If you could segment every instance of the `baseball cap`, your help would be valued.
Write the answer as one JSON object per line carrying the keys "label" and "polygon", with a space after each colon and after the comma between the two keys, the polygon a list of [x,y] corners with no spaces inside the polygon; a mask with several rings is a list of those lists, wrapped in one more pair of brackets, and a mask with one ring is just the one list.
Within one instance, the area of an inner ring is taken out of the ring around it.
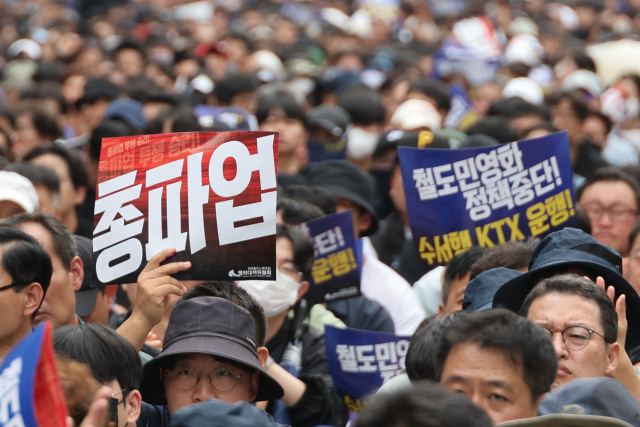
{"label": "baseball cap", "polygon": [[39,201],[37,193],[32,183],[26,178],[14,172],[0,171],[0,201],[10,201],[16,203],[27,212],[32,212],[38,209]]}
{"label": "baseball cap", "polygon": [[541,401],[537,409],[539,417],[518,420],[513,422],[498,424],[502,426],[560,426],[564,427],[601,426],[640,426],[640,404],[626,389],[621,383],[614,379],[605,377],[598,377],[594,378],[579,378],[567,383],[548,394]]}
{"label": "baseball cap", "polygon": [[375,196],[375,182],[373,177],[356,166],[352,163],[346,160],[328,160],[320,163],[309,175],[309,185],[324,188],[330,192],[333,197],[338,197],[346,199],[356,204],[366,211],[370,213],[373,219],[371,227],[365,232],[361,234],[364,236],[371,235],[378,229],[378,217],[373,207],[373,200]]}
{"label": "baseball cap", "polygon": [[533,287],[533,280],[534,276],[559,267],[581,267],[593,274],[603,277],[607,286],[614,286],[616,296],[626,295],[628,330],[625,348],[629,350],[640,346],[640,298],[633,288],[622,275],[621,268],[622,260],[619,254],[613,249],[599,243],[590,235],[578,229],[568,227],[559,231],[549,234],[536,246],[529,263],[529,271],[507,282],[496,292],[493,302],[493,308],[503,307],[518,313],[526,297]]}
{"label": "baseball cap", "polygon": [[118,118],[123,120],[130,124],[133,128],[141,130],[147,124],[147,120],[142,111],[142,104],[138,101],[128,98],[119,98],[109,103],[104,118],[106,120],[114,118]]}
{"label": "baseball cap", "polygon": [[83,262],[84,276],[80,289],[75,293],[76,297],[76,305],[75,310],[77,315],[81,317],[89,316],[93,311],[99,289],[100,288],[91,286],[92,276],[92,255],[93,249],[91,240],[85,237],[74,235],[78,251],[79,256]]}
{"label": "baseball cap", "polygon": [[498,267],[481,273],[469,282],[465,290],[464,298],[462,306],[464,310],[471,311],[484,311],[492,308],[493,299],[496,292],[501,286],[510,280],[523,274],[518,271],[502,267]]}
{"label": "baseball cap", "polygon": [[519,97],[535,105],[539,105],[543,102],[544,94],[539,84],[527,77],[519,77],[509,81],[502,91],[502,96],[505,98]]}
{"label": "baseball cap", "polygon": [[321,105],[311,110],[307,118],[307,128],[321,127],[331,133],[335,137],[343,136],[351,122],[350,114],[342,107],[335,105]]}
{"label": "baseball cap", "polygon": [[155,405],[166,405],[165,391],[159,373],[161,362],[169,356],[192,353],[199,353],[222,357],[241,364],[260,373],[256,401],[267,401],[281,398],[284,392],[280,384],[267,373],[258,361],[256,330],[253,318],[247,310],[224,299],[216,297],[197,297],[177,302],[171,312],[163,343],[162,353],[144,365],[140,391],[145,402]]}
{"label": "baseball cap", "polygon": [[92,79],[86,83],[83,97],[76,104],[81,105],[84,103],[93,103],[100,99],[114,100],[118,98],[120,94],[118,87],[106,79]]}
{"label": "baseball cap", "polygon": [[440,131],[441,125],[441,116],[433,105],[425,100],[415,99],[410,99],[399,105],[393,114],[390,123],[401,130],[410,131],[425,127],[434,132]]}
{"label": "baseball cap", "polygon": [[220,107],[200,104],[195,107],[195,113],[200,125],[219,132],[228,131],[247,131],[258,130],[257,118],[240,107],[234,106]]}
{"label": "baseball cap", "polygon": [[375,153],[376,154],[390,147],[403,147],[422,148],[445,149],[451,148],[449,138],[435,134],[430,131],[410,132],[406,132],[399,130],[393,130],[382,135],[378,142]]}
{"label": "baseball cap", "polygon": [[215,399],[211,399],[204,402],[193,404],[178,410],[171,418],[170,427],[274,427],[278,426],[270,415],[264,411],[247,402],[242,401],[231,404]]}

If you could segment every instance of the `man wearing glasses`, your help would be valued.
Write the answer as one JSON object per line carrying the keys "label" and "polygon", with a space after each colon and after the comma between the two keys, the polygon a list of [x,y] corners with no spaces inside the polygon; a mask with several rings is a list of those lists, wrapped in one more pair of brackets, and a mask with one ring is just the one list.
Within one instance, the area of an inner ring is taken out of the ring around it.
{"label": "man wearing glasses", "polygon": [[590,220],[592,231],[591,235],[600,243],[614,249],[623,257],[628,256],[629,248],[629,236],[636,222],[640,205],[640,187],[635,178],[616,168],[608,167],[598,170],[587,178],[585,182],[576,192],[576,198],[579,204],[586,212]]}
{"label": "man wearing glasses", "polygon": [[547,332],[553,343],[558,357],[558,368],[555,380],[552,386],[552,390],[576,378],[610,376],[618,366],[620,346],[617,342],[617,315],[612,301],[603,290],[590,280],[574,274],[565,274],[543,280],[530,292],[523,304],[520,313]]}

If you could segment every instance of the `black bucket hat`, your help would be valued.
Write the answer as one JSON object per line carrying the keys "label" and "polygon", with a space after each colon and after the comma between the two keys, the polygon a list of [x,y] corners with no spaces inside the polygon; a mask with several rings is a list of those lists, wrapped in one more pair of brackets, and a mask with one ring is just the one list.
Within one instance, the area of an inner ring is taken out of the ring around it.
{"label": "black bucket hat", "polygon": [[324,188],[330,192],[333,197],[338,197],[349,200],[371,214],[373,220],[371,226],[367,231],[362,233],[362,236],[368,236],[373,234],[377,230],[379,218],[373,206],[376,188],[375,181],[373,177],[352,163],[346,160],[327,160],[320,163],[316,168],[312,170],[309,176],[309,181],[310,185]]}
{"label": "black bucket hat", "polygon": [[635,290],[622,275],[622,258],[615,250],[599,243],[593,237],[582,231],[571,227],[547,235],[536,247],[529,262],[529,272],[515,278],[504,284],[496,293],[493,300],[493,308],[505,308],[518,313],[525,299],[533,287],[533,280],[534,276],[559,267],[580,267],[592,274],[603,277],[607,286],[614,286],[616,298],[624,294],[626,298],[628,327],[625,349],[628,351],[640,346],[640,298]]}
{"label": "black bucket hat", "polygon": [[83,281],[80,289],[75,292],[76,300],[76,305],[75,310],[77,315],[81,317],[87,317],[93,312],[99,290],[99,287],[92,287],[92,255],[93,249],[91,240],[85,237],[74,235],[79,255],[83,263],[84,275]]}
{"label": "black bucket hat", "polygon": [[479,274],[469,282],[465,290],[463,305],[463,309],[469,311],[482,311],[491,309],[494,296],[498,289],[513,278],[521,276],[523,273],[515,270],[502,267],[498,267],[486,271]]}
{"label": "black bucket hat", "polygon": [[164,388],[159,373],[162,360],[170,356],[191,353],[200,353],[222,357],[241,364],[259,372],[258,392],[255,401],[265,401],[278,399],[283,396],[284,391],[278,382],[267,373],[260,364],[257,353],[256,330],[253,318],[247,310],[224,299],[215,297],[197,297],[177,302],[172,310],[164,339],[162,353],[144,365],[140,390],[143,401],[155,405],[166,405]]}

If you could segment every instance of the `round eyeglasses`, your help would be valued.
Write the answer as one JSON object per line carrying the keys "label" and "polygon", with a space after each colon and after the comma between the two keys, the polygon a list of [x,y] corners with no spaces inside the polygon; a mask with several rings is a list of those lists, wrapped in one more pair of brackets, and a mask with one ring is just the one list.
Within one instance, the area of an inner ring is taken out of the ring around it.
{"label": "round eyeglasses", "polygon": [[202,376],[206,376],[209,382],[217,391],[224,392],[231,391],[235,386],[238,380],[250,372],[247,372],[241,375],[236,374],[225,368],[220,368],[210,372],[203,371],[199,372],[189,369],[183,369],[172,371],[165,371],[166,374],[172,378],[176,387],[181,390],[188,390],[196,386]]}
{"label": "round eyeglasses", "polygon": [[546,328],[541,328],[547,332],[550,339],[553,339],[553,335],[556,333],[561,333],[563,342],[568,349],[576,351],[581,350],[586,347],[591,338],[592,334],[595,334],[603,338],[604,342],[608,344],[603,335],[594,331],[581,326],[571,326],[562,331],[552,331]]}

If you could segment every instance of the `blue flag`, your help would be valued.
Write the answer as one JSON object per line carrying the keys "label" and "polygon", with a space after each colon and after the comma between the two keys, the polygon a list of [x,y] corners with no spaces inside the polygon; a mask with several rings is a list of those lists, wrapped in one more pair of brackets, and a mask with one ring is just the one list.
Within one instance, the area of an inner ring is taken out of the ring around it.
{"label": "blue flag", "polygon": [[65,427],[66,423],[67,409],[62,389],[56,371],[52,338],[52,328],[50,322],[44,322],[12,348],[0,366],[0,427]]}
{"label": "blue flag", "polygon": [[330,372],[335,385],[338,391],[343,397],[350,412],[361,413],[365,405],[364,399],[393,377],[401,373],[405,366],[405,359],[409,344],[410,337],[378,332],[367,331],[352,329],[342,329],[329,326],[325,326],[325,339],[327,358]]}
{"label": "blue flag", "polygon": [[445,265],[451,258],[473,246],[492,247],[505,241],[522,240],[529,236],[540,237],[568,226],[573,227],[576,223],[569,144],[566,132],[561,132],[538,138],[495,146],[469,149],[451,150],[422,149],[399,147],[398,151],[410,225],[416,247],[422,259],[432,265]]}
{"label": "blue flag", "polygon": [[361,295],[360,290],[360,276],[353,222],[352,211],[348,211],[332,214],[304,223],[300,227],[311,239],[314,245],[315,255],[310,278],[309,277],[310,288],[304,298],[308,301],[309,305],[340,300]]}

